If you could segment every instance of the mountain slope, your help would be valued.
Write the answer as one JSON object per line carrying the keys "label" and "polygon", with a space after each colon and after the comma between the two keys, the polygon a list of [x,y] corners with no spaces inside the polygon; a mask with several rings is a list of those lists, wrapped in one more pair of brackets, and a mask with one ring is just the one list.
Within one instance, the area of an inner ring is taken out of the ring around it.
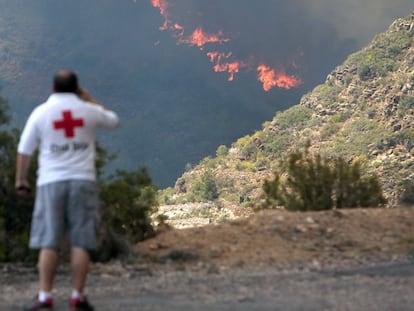
{"label": "mountain slope", "polygon": [[377,35],[366,48],[350,56],[328,76],[325,83],[316,87],[313,91],[303,96],[299,104],[276,114],[272,120],[263,124],[263,129],[251,135],[241,138],[228,149],[224,145],[217,148],[217,158],[206,158],[200,164],[184,173],[177,181],[174,190],[169,189],[165,191],[167,202],[182,202],[195,201],[200,198],[200,185],[206,185],[207,181],[214,184],[216,188],[218,206],[226,208],[231,211],[240,211],[240,206],[249,205],[260,198],[263,180],[271,176],[278,161],[282,159],[291,151],[303,147],[310,141],[311,150],[326,156],[343,157],[350,161],[359,160],[365,172],[375,172],[380,178],[389,206],[396,206],[406,186],[414,179],[414,51],[414,11],[409,17],[396,20],[386,32]]}

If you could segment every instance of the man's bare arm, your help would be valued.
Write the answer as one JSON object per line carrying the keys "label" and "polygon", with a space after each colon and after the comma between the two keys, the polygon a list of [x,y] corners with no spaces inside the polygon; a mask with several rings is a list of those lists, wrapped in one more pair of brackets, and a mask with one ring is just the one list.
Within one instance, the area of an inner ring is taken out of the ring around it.
{"label": "man's bare arm", "polygon": [[30,185],[27,176],[30,163],[31,157],[32,156],[20,153],[17,153],[16,173],[15,180],[15,187],[19,195],[20,194],[26,194],[29,190],[30,192]]}

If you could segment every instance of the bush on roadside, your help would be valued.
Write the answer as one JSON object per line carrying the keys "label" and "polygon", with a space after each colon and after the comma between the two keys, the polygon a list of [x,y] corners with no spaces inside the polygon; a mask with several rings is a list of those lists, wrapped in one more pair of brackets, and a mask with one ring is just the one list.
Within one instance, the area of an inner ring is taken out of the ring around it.
{"label": "bush on roadside", "polygon": [[136,171],[117,171],[111,179],[105,182],[101,183],[100,190],[101,198],[103,202],[104,209],[103,213],[104,219],[115,232],[124,237],[130,242],[135,243],[144,239],[153,233],[150,215],[156,211],[157,204],[157,189],[152,183],[146,168],[142,167]]}
{"label": "bush on roadside", "polygon": [[358,162],[350,163],[341,158],[327,158],[317,154],[313,156],[306,147],[304,152],[299,151],[290,153],[286,161],[282,161],[279,165],[280,169],[274,173],[274,178],[264,182],[263,187],[265,195],[265,204],[262,208],[274,208],[278,206],[282,206],[288,210],[297,211],[308,211],[327,210],[335,208],[376,207],[385,203],[386,201],[382,194],[382,190],[378,179],[375,175],[363,176]]}
{"label": "bush on roadside", "polygon": [[402,205],[409,206],[413,206],[414,204],[414,183],[412,182],[408,182],[410,183],[406,183],[404,187],[405,188],[400,198],[399,199],[399,203]]}

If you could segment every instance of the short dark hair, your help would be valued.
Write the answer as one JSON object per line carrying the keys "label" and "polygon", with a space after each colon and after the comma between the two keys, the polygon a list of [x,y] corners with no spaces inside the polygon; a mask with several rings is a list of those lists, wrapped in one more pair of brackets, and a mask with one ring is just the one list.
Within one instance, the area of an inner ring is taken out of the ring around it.
{"label": "short dark hair", "polygon": [[77,93],[78,91],[78,80],[77,76],[74,72],[70,70],[62,69],[57,72],[54,77],[53,82],[53,87],[55,92],[60,93]]}

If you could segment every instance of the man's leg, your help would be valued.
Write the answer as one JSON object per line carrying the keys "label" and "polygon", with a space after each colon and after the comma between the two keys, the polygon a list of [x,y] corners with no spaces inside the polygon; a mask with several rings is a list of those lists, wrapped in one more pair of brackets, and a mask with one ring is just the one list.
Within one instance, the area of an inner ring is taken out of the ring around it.
{"label": "man's leg", "polygon": [[69,199],[68,215],[69,233],[69,239],[72,246],[71,251],[72,287],[72,293],[70,303],[71,308],[74,310],[92,311],[95,309],[89,303],[84,293],[85,286],[89,270],[90,262],[89,250],[94,250],[96,242],[96,215],[99,204],[99,199],[95,182],[87,181],[73,180],[71,183],[71,189]]}
{"label": "man's leg", "polygon": [[38,266],[39,274],[40,290],[46,292],[50,293],[52,292],[54,280],[57,269],[59,263],[59,259],[57,251],[53,249],[41,249],[39,256]]}
{"label": "man's leg", "polygon": [[72,247],[71,252],[71,258],[72,280],[72,288],[77,291],[81,294],[83,294],[89,269],[90,261],[90,256],[87,250],[77,247]]}

